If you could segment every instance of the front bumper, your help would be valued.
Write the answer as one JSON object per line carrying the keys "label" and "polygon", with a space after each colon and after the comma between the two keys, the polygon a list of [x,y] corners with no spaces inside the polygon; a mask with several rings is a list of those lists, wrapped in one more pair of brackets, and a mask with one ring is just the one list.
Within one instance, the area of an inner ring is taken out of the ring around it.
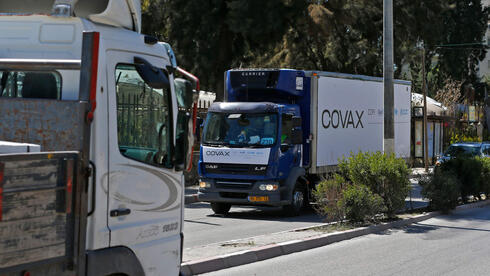
{"label": "front bumper", "polygon": [[[198,194],[199,200],[205,202],[212,202],[227,203],[235,205],[265,206],[282,206],[287,204],[287,200],[281,200],[281,194],[284,194],[285,187],[281,187],[278,183],[274,183],[280,187],[275,191],[263,191],[258,188],[262,184],[271,184],[271,182],[258,182],[251,184],[249,188],[233,188],[231,183],[226,187],[219,185],[220,180],[205,180],[211,182],[211,188],[200,188]],[[263,200],[266,196],[267,200]],[[226,182],[230,183],[230,181]]]}

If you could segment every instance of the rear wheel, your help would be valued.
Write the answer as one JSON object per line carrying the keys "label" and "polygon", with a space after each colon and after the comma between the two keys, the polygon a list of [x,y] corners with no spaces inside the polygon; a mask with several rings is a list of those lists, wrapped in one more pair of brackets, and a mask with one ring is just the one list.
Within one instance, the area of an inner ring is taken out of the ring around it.
{"label": "rear wheel", "polygon": [[231,207],[231,204],[226,203],[222,203],[212,202],[211,204],[211,208],[215,214],[224,215],[226,215],[229,211]]}
{"label": "rear wheel", "polygon": [[292,199],[289,205],[287,205],[283,206],[283,210],[286,215],[291,216],[298,216],[300,213],[305,203],[305,198],[304,189],[296,183],[292,193]]}

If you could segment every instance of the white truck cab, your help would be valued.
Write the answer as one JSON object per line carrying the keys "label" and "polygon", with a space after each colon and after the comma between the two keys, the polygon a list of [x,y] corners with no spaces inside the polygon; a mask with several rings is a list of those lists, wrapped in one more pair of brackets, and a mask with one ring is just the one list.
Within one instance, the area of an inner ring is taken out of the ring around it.
{"label": "white truck cab", "polygon": [[[119,273],[125,275],[178,275],[182,256],[184,184],[182,171],[189,161],[187,157],[189,141],[189,118],[184,114],[192,104],[192,89],[177,90],[175,83],[188,81],[176,78],[174,74],[187,72],[177,67],[171,46],[141,33],[140,0],[71,1],[67,0],[18,0],[0,2],[0,93],[0,140],[39,145],[42,156],[49,159],[58,152],[76,152],[78,176],[65,185],[70,192],[73,180],[77,183],[72,198],[73,209],[61,216],[69,226],[55,236],[49,239],[38,236],[43,229],[30,233],[20,231],[10,232],[14,219],[9,220],[12,211],[4,206],[18,204],[7,200],[23,190],[15,189],[15,165],[9,166],[9,160],[20,160],[36,153],[23,153],[21,159],[0,153],[0,195],[4,204],[3,217],[0,204],[0,275],[28,271],[32,275],[109,275]],[[20,229],[34,220],[25,211],[25,223]],[[14,246],[7,247],[8,239],[18,240]],[[36,164],[32,163],[31,171],[36,171]]]}

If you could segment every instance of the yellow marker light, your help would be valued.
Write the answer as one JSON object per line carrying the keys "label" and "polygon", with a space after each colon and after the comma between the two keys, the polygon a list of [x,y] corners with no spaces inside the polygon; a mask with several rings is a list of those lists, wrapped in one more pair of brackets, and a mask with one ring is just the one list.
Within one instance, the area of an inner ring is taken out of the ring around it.
{"label": "yellow marker light", "polygon": [[269,201],[269,197],[267,196],[249,196],[248,199],[250,202],[265,202]]}
{"label": "yellow marker light", "polygon": [[199,187],[202,188],[210,188],[211,185],[209,185],[211,184],[204,181],[200,181],[199,183]]}

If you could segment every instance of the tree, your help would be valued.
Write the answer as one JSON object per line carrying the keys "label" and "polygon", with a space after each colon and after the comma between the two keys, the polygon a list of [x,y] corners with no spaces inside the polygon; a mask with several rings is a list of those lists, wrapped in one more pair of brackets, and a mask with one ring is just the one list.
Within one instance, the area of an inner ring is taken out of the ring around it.
{"label": "tree", "polygon": [[451,116],[455,116],[456,108],[456,104],[460,103],[461,97],[461,88],[462,84],[460,81],[456,81],[448,78],[445,82],[444,87],[437,91],[435,98],[436,101],[442,102],[443,106],[448,107],[447,114]]}
{"label": "tree", "polygon": [[[383,71],[383,44],[382,39],[383,21],[382,0],[270,0],[266,1],[260,0],[142,0],[144,31],[170,43],[174,48],[180,65],[199,76],[205,89],[216,91],[220,100],[223,90],[223,72],[234,67],[287,67],[301,69],[329,71],[376,76],[381,76]],[[428,74],[429,95],[442,88],[446,79],[450,78],[458,81],[475,82],[477,61],[485,56],[485,49],[472,47],[455,50],[437,47],[437,45],[480,42],[486,30],[488,10],[482,8],[481,0],[398,0],[394,2],[395,77],[414,81],[413,91],[421,92],[421,52],[417,47],[422,41],[426,49],[426,70]]]}
{"label": "tree", "polygon": [[[143,2],[145,9],[144,19],[155,22],[154,17],[161,19],[154,25],[145,27],[145,31],[152,33],[157,33],[160,38],[169,42],[174,48],[179,63],[185,68],[196,74],[200,78],[204,89],[215,90],[218,99],[222,98],[223,88],[223,75],[224,71],[233,67],[239,67],[255,56],[252,52],[258,52],[272,45],[282,38],[284,32],[290,23],[295,21],[295,13],[298,9],[298,1],[286,0],[270,0],[266,1],[258,0],[243,1],[235,0],[210,0],[204,1],[174,0],[170,1],[160,0],[149,3]],[[153,9],[164,9],[164,15]]]}
{"label": "tree", "polygon": [[438,65],[440,69],[448,74],[451,78],[471,83],[475,83],[478,79],[477,74],[477,68],[478,62],[484,58],[486,53],[484,48],[471,44],[474,43],[478,44],[481,43],[487,28],[488,12],[487,8],[483,9],[481,0],[451,0],[450,3],[450,8],[444,11],[444,21],[440,43],[445,45],[452,44],[461,45],[461,47],[446,47],[438,48],[439,60]]}

